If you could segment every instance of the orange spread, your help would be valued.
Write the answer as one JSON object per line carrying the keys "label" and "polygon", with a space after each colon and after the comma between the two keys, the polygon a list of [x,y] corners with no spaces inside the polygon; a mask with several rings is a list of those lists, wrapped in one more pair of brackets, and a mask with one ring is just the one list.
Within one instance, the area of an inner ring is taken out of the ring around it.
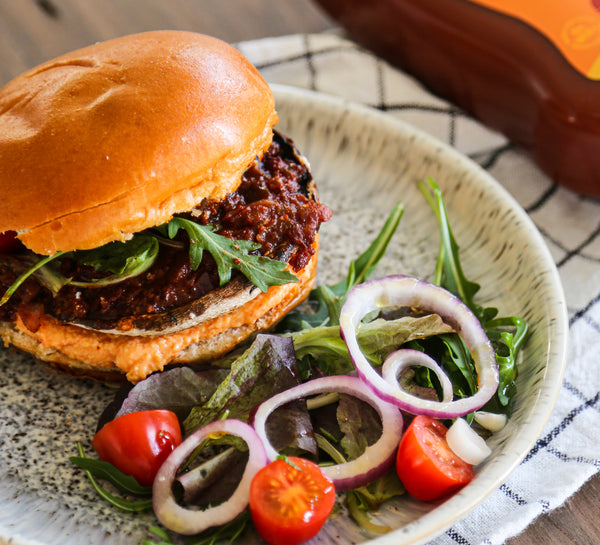
{"label": "orange spread", "polygon": [[[255,323],[262,316],[275,306],[288,303],[296,298],[298,294],[297,284],[292,283],[269,290],[259,295],[240,309],[179,332],[155,336],[134,336],[110,334],[82,328],[74,325],[62,323],[52,317],[44,315],[36,332],[29,331],[18,317],[16,324],[19,330],[35,338],[45,347],[52,347],[68,357],[96,367],[117,367],[123,371],[130,382],[137,382],[155,371],[160,371],[177,357],[180,352],[195,343],[209,339],[229,329]],[[299,282],[310,282],[310,265],[299,274]]]}

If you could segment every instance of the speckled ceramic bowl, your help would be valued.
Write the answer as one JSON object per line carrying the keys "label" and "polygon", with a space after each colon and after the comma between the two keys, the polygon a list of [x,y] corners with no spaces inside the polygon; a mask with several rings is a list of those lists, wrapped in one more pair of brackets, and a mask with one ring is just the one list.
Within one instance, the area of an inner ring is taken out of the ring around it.
{"label": "speckled ceramic bowl", "polygon": [[[330,519],[314,543],[369,543],[381,545],[413,545],[426,542],[465,514],[496,489],[526,454],[543,429],[561,385],[566,355],[567,333],[566,307],[557,271],[540,235],[521,208],[498,184],[472,162],[423,133],[371,110],[313,93],[275,87],[281,130],[292,137],[312,164],[322,200],[331,206],[335,217],[322,228],[318,282],[334,282],[344,277],[349,262],[367,247],[396,201],[403,201],[406,210],[398,232],[375,275],[399,273],[429,278],[436,258],[438,238],[435,218],[415,182],[432,176],[443,190],[455,236],[462,250],[463,265],[467,276],[481,284],[479,302],[498,307],[503,315],[521,315],[529,321],[532,333],[523,352],[514,414],[506,428],[489,441],[494,453],[478,470],[475,481],[441,505],[425,505],[405,497],[381,510],[380,519],[398,529],[379,538],[364,534],[342,514]],[[89,452],[96,419],[112,395],[110,387],[50,374],[28,358],[3,349],[0,355],[0,543],[36,545],[137,544],[155,522],[151,514],[136,516],[118,513],[97,499],[82,473],[71,466],[68,457],[76,454],[75,442],[81,440]]]}

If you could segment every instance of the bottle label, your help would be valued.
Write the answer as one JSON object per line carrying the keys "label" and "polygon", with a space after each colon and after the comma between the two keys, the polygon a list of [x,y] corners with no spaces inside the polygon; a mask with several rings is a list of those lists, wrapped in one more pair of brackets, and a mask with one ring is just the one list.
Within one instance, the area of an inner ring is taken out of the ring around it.
{"label": "bottle label", "polygon": [[533,0],[529,1],[517,0],[471,0],[472,2],[516,18],[530,25],[552,42],[573,67],[589,79],[600,80],[600,0]]}

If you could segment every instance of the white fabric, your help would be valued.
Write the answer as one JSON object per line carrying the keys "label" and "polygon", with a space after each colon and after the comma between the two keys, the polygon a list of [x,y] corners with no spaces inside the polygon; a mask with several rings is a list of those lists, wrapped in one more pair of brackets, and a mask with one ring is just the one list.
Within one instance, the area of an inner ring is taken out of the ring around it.
{"label": "white fabric", "polygon": [[335,33],[296,35],[241,43],[237,46],[259,69],[268,81],[308,88],[373,106],[423,129],[466,154],[483,166],[517,199],[539,228],[557,264],[565,288],[570,320],[570,351],[566,376],[556,407],[544,432],[531,452],[501,487],[465,518],[433,541],[430,545],[496,545],[519,533],[539,515],[559,506],[600,468],[600,451],[596,434],[600,426],[600,374],[597,363],[600,359],[600,202],[579,196],[555,185],[520,151],[509,145],[504,137],[486,128],[451,105],[425,91],[418,82]]}

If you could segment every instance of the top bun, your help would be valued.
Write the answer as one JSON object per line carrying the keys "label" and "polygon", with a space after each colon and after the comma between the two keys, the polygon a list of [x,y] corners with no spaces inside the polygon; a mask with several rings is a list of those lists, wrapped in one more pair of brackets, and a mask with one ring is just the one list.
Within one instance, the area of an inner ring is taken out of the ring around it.
{"label": "top bun", "polygon": [[272,92],[258,72],[236,49],[217,39],[190,32],[162,31],[137,34],[100,43],[66,54],[28,71],[0,88],[0,231],[15,230],[26,247],[39,254],[51,255],[59,251],[93,248],[114,240],[125,240],[135,232],[167,222],[174,213],[188,211],[205,197],[220,199],[238,187],[243,170],[271,144],[272,127],[277,121]]}

